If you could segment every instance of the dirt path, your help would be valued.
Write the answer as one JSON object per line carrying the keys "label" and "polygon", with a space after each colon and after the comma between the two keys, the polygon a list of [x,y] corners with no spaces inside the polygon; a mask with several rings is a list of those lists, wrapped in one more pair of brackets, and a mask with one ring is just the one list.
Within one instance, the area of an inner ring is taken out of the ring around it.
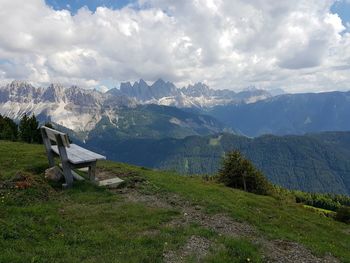
{"label": "dirt path", "polygon": [[[203,212],[203,208],[197,205],[193,205],[189,202],[175,195],[164,196],[143,194],[135,189],[123,189],[118,191],[129,201],[134,202],[141,202],[151,207],[164,208],[174,208],[181,211],[181,216],[167,223],[167,225],[172,226],[179,227],[194,223],[206,228],[211,229],[222,235],[238,238],[246,238],[262,248],[266,262],[297,263],[317,263],[340,262],[333,257],[329,256],[322,258],[316,257],[307,249],[298,243],[284,240],[268,240],[256,231],[254,227],[248,224],[235,221],[230,217],[224,214],[209,215]],[[192,236],[188,241],[185,246],[178,251],[169,251],[164,254],[164,260],[169,263],[180,262],[187,256],[192,254],[196,255],[198,261],[207,254],[211,244],[209,240],[196,236]]]}
{"label": "dirt path", "polygon": [[[130,202],[143,203],[151,207],[174,209],[180,210],[182,215],[167,223],[168,226],[181,227],[194,223],[206,228],[213,230],[220,235],[228,236],[236,238],[245,238],[262,248],[266,262],[295,263],[331,263],[339,261],[333,257],[329,256],[322,258],[317,257],[303,246],[295,242],[284,240],[269,240],[264,237],[252,226],[246,223],[239,222],[224,214],[209,215],[203,212],[203,207],[194,205],[175,194],[157,195],[145,194],[138,190],[138,185],[144,183],[138,179],[135,184],[130,188],[125,188],[114,190],[123,196]],[[208,254],[211,246],[211,241],[202,237],[196,236],[191,236],[185,245],[177,251],[167,251],[164,255],[164,261],[168,263],[182,262],[186,256],[195,255],[198,262]]]}

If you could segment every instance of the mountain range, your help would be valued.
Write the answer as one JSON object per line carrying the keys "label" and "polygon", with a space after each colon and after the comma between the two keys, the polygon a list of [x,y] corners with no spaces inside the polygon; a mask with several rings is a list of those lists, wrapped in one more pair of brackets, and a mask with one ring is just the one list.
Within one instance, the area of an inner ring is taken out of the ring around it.
{"label": "mountain range", "polygon": [[268,91],[251,87],[240,92],[236,92],[227,89],[219,90],[210,89],[206,84],[199,83],[178,89],[172,82],[166,82],[161,79],[159,79],[151,85],[149,85],[142,79],[132,84],[129,82],[122,82],[119,89],[115,88],[108,91],[109,94],[126,96],[134,99],[140,104],[155,104],[169,106],[174,106],[184,108],[189,108],[193,107],[198,108],[210,107],[220,105],[243,103],[251,103],[268,98],[273,96]]}
{"label": "mountain range", "polygon": [[[176,88],[174,84],[159,79],[150,86],[142,79],[132,85],[128,82],[121,84],[120,89],[112,89],[105,93],[94,90],[83,89],[77,86],[65,87],[59,84],[50,84],[47,88],[37,87],[23,81],[14,81],[0,88],[0,114],[18,120],[25,114],[35,114],[41,122],[51,122],[79,133],[87,134],[95,129],[100,130],[109,127],[114,129],[117,134],[124,133],[129,133],[131,129],[137,130],[133,135],[140,134],[145,135],[141,130],[148,130],[152,137],[163,132],[165,137],[167,129],[169,137],[183,137],[189,135],[209,134],[222,131],[223,127],[218,121],[204,113],[184,111],[179,108],[188,107],[202,107],[212,105],[253,101],[272,96],[264,90],[250,89],[237,93],[227,90],[214,90],[201,83],[181,89]],[[172,107],[167,108],[162,105],[176,105],[178,108]],[[156,130],[164,130],[159,132]]]}
{"label": "mountain range", "polygon": [[[150,85],[141,80],[132,84],[128,82],[122,83],[119,89],[112,89],[105,93],[94,90],[88,90],[75,86],[67,87],[57,84],[52,84],[47,87],[36,87],[24,81],[14,81],[0,88],[0,114],[18,120],[25,114],[35,114],[40,122],[52,122],[56,127],[70,134],[71,138],[77,143],[106,155],[110,159],[155,168],[176,170],[185,174],[201,173],[210,174],[217,172],[223,153],[233,149],[239,149],[244,154],[275,183],[290,188],[308,191],[331,192],[350,194],[349,169],[350,152],[349,133],[319,133],[323,131],[350,131],[349,115],[350,109],[350,92],[339,92],[292,94],[283,94],[279,89],[270,93],[253,88],[238,92],[227,90],[214,90],[201,83],[178,89],[174,84],[160,80]],[[299,134],[304,136],[267,136],[263,134],[283,135],[288,134]],[[305,134],[309,132],[317,133],[313,135]]]}
{"label": "mountain range", "polygon": [[131,107],[137,105],[126,97],[118,96],[111,97],[107,94],[103,94],[94,90],[83,89],[76,86],[72,86],[67,88],[59,84],[50,84],[47,88],[35,87],[26,82],[18,81],[13,82],[0,88],[0,114],[7,116],[13,119],[18,119],[25,114],[34,114],[42,121],[49,121],[69,128],[76,131],[88,131],[94,128],[97,123],[101,120],[102,116],[106,116],[115,115],[115,111],[122,107]]}
{"label": "mountain range", "polygon": [[167,107],[160,105],[143,105],[138,103],[134,98],[121,94],[113,94],[112,92],[102,93],[95,90],[88,90],[75,86],[67,87],[57,84],[51,84],[47,88],[35,87],[28,83],[19,81],[12,81],[14,82],[0,88],[0,114],[18,120],[25,114],[35,114],[41,122],[49,122],[69,129],[77,133],[85,136],[91,132],[97,133],[111,132],[116,135],[120,135],[140,137],[162,138],[168,136],[177,138],[192,135],[198,135],[209,134],[222,131],[223,127],[216,119],[207,115],[185,111],[181,109],[173,107]]}
{"label": "mountain range", "polygon": [[253,137],[268,134],[284,135],[289,134],[303,134],[312,132],[333,131],[350,131],[350,92],[342,92],[336,91],[334,92],[294,94],[286,94],[269,98],[268,99],[248,104],[223,105],[210,108],[205,113],[214,117],[220,121],[227,127],[233,129],[240,134]]}

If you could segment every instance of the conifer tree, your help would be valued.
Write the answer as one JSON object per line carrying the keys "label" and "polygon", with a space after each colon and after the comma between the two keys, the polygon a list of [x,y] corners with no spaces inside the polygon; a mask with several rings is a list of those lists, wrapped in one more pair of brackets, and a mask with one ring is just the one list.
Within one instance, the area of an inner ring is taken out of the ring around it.
{"label": "conifer tree", "polygon": [[24,114],[24,115],[21,119],[19,125],[19,138],[21,141],[30,142],[30,137],[28,125],[28,118],[26,114]]}
{"label": "conifer tree", "polygon": [[14,121],[7,117],[4,117],[0,115],[0,139],[3,140],[9,140],[13,141],[17,140],[18,134],[18,127],[16,123]]}
{"label": "conifer tree", "polygon": [[19,136],[20,140],[21,140],[28,143],[40,143],[41,141],[41,137],[39,128],[39,124],[34,114],[30,117],[29,117],[25,114],[21,119],[19,125]]}
{"label": "conifer tree", "polygon": [[258,194],[262,194],[266,195],[271,193],[272,189],[272,185],[265,177],[261,172],[256,169],[252,163],[241,155],[239,151],[233,151],[227,153],[223,159],[223,163],[221,168],[219,171],[219,181],[230,187],[235,188],[241,189],[245,191],[252,192]]}

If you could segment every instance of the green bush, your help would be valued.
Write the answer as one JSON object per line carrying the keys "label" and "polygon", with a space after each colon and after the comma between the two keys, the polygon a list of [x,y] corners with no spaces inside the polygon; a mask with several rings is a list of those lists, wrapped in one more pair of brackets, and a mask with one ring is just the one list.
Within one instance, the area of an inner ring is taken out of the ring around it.
{"label": "green bush", "polygon": [[249,192],[266,195],[271,194],[272,190],[272,186],[271,184],[260,171],[257,170],[250,161],[246,159],[241,155],[239,151],[233,151],[227,153],[223,159],[223,163],[221,168],[220,168],[218,177],[219,181],[230,187],[240,189]]}
{"label": "green bush", "polygon": [[337,211],[335,218],[338,221],[344,222],[345,223],[350,224],[350,207],[346,206],[341,206],[343,207],[340,207]]}

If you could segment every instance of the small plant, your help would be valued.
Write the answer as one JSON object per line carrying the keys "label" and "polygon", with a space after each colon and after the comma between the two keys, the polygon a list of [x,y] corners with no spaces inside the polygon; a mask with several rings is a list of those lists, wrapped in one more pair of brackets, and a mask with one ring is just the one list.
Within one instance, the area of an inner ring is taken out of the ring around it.
{"label": "small plant", "polygon": [[253,193],[266,195],[271,194],[272,190],[272,186],[271,184],[260,171],[256,169],[250,161],[246,159],[241,155],[239,151],[233,151],[227,153],[224,158],[222,166],[219,172],[219,181],[230,187],[235,188],[241,189],[248,192],[253,192]]}

